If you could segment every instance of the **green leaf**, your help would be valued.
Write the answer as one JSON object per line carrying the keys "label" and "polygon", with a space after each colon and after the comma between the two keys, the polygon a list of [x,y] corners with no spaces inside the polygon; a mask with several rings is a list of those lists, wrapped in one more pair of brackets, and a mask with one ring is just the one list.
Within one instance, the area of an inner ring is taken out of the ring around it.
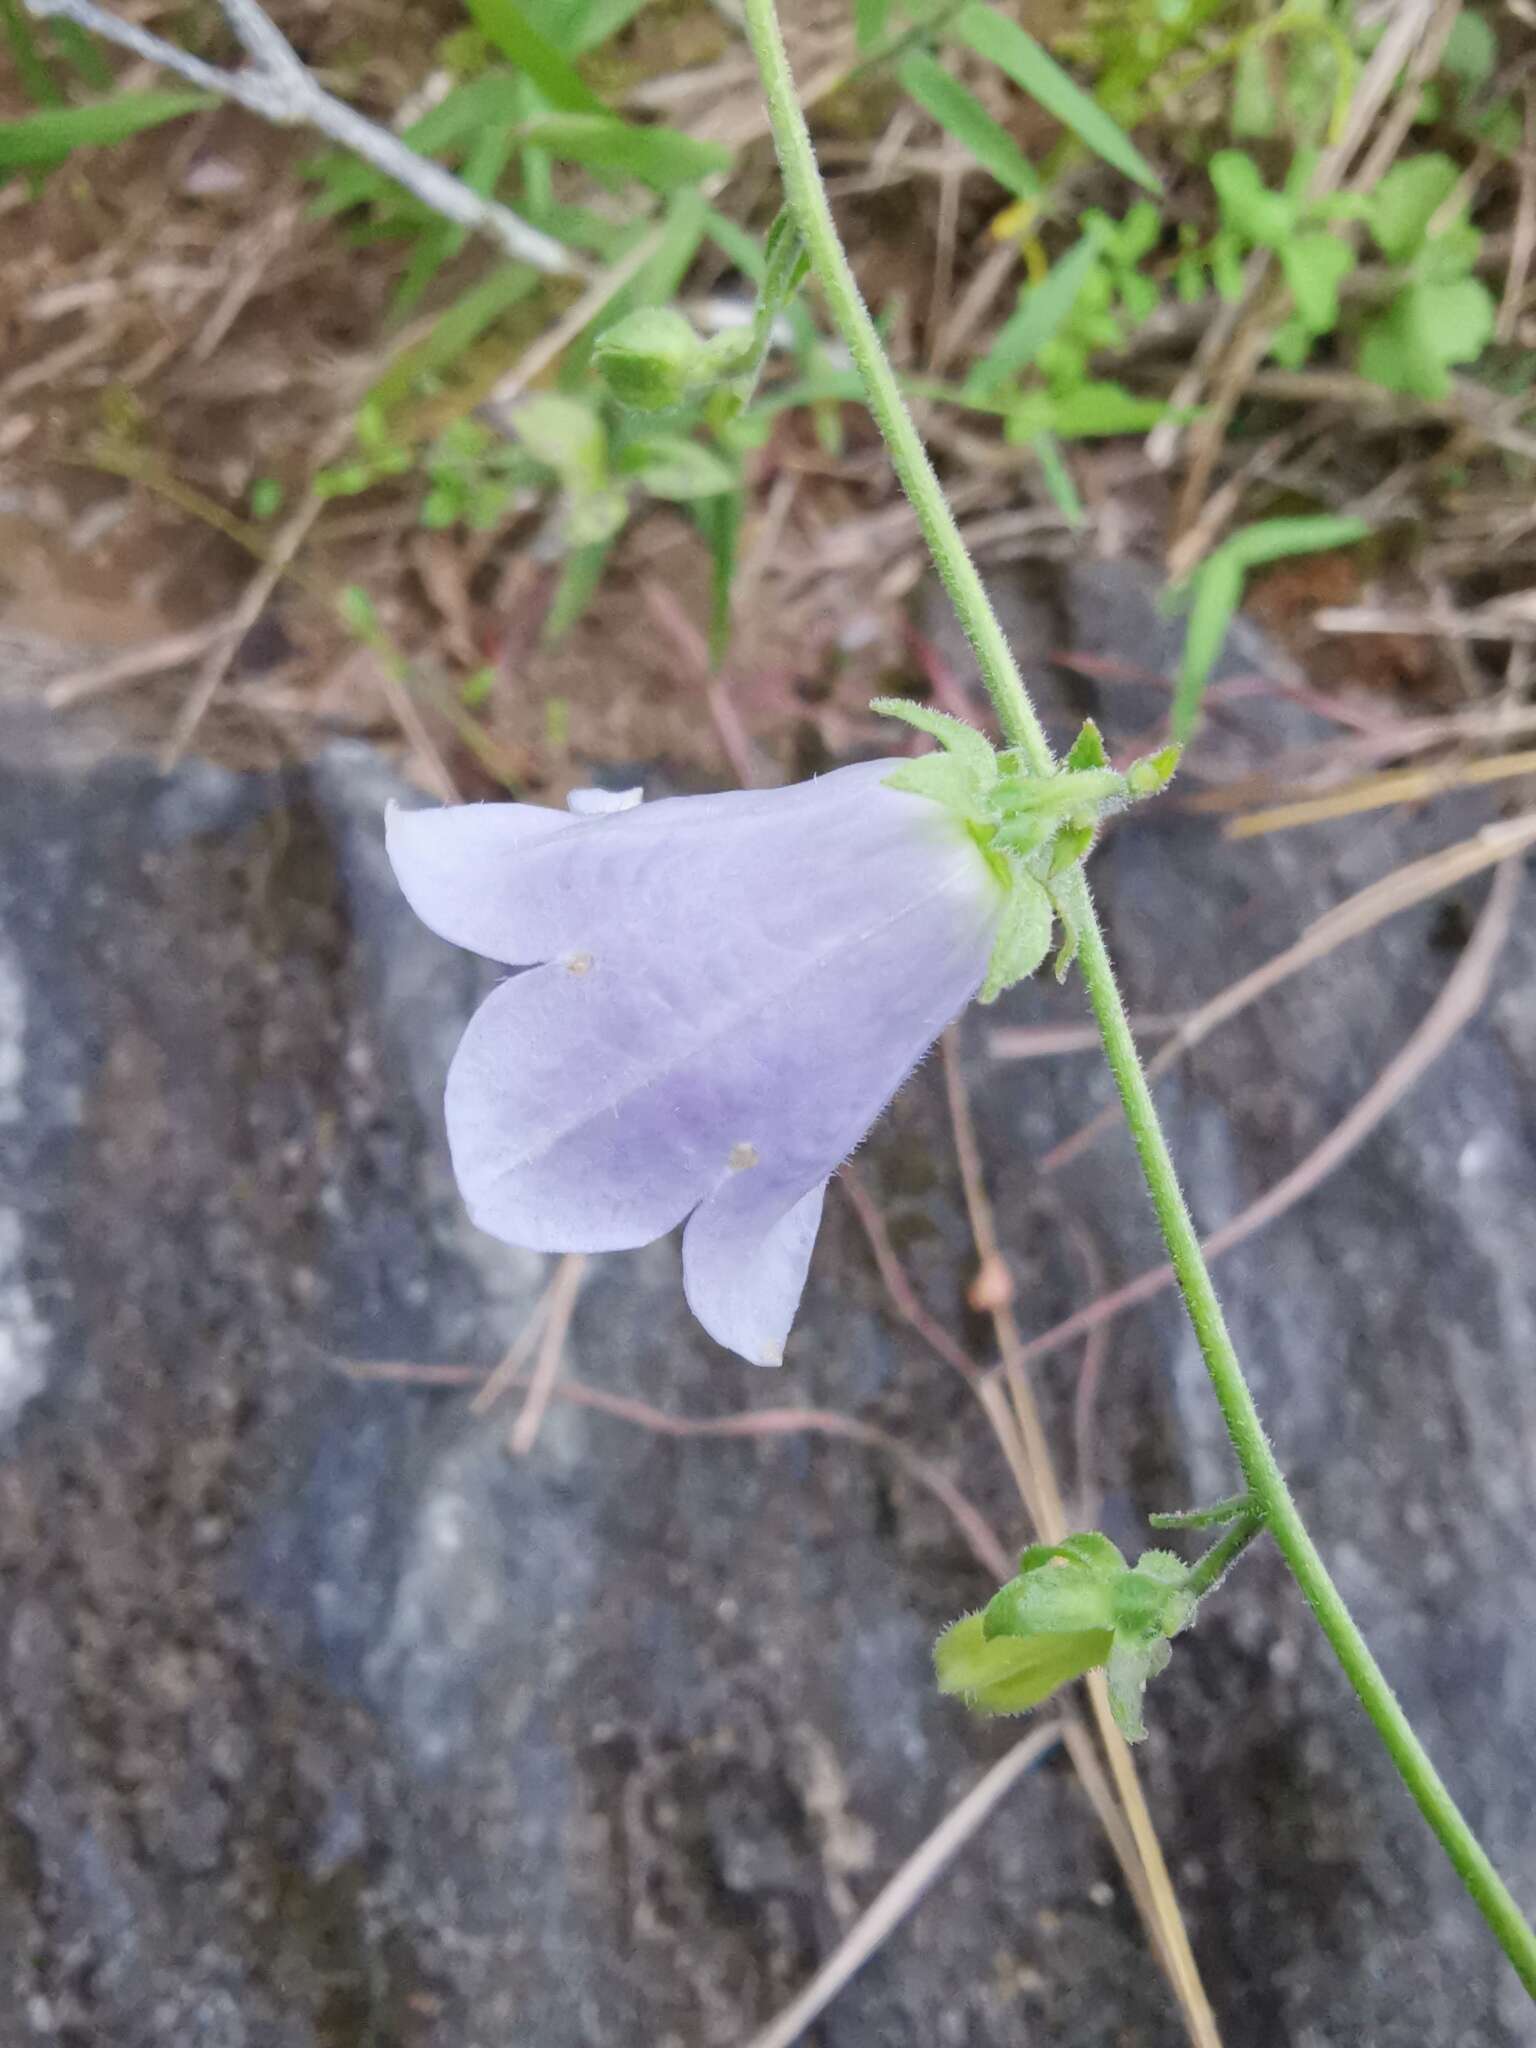
{"label": "green leaf", "polygon": [[897,719],[933,737],[947,752],[966,764],[983,790],[991,785],[997,774],[996,756],[985,736],[961,719],[902,698],[880,697],[871,701],[870,708],[876,715]]}
{"label": "green leaf", "polygon": [[122,94],[84,107],[49,108],[0,125],[0,171],[22,166],[47,166],[59,161],[76,148],[115,145],[137,133],[218,104],[210,95],[190,93],[148,92]]}
{"label": "green leaf", "polygon": [[855,0],[855,29],[856,47],[861,54],[870,50],[884,38],[890,10],[890,0]]}
{"label": "green leaf", "polygon": [[710,656],[716,667],[723,660],[729,644],[731,624],[731,601],[745,502],[744,493],[738,488],[729,494],[693,501],[690,508],[693,520],[705,538],[711,557],[711,601]]}
{"label": "green leaf", "polygon": [[620,31],[646,5],[646,0],[540,0],[541,10],[547,5],[552,19],[550,26],[562,49],[578,54],[594,49]]}
{"label": "green leaf", "polygon": [[1073,478],[1058,441],[1052,433],[1042,430],[1031,437],[1030,444],[1041,466],[1042,477],[1052,499],[1070,526],[1081,527],[1085,520],[1084,509]]}
{"label": "green leaf", "polygon": [[576,400],[552,393],[539,393],[522,401],[511,414],[513,429],[529,452],[558,476],[568,487],[588,490],[605,482],[607,471],[606,438],[601,420],[592,408]]}
{"label": "green leaf", "polygon": [[111,89],[113,81],[111,68],[96,40],[77,23],[54,15],[49,23],[53,43],[63,59],[94,90],[105,93]]}
{"label": "green leaf", "polygon": [[1030,1639],[984,1637],[981,1616],[975,1613],[955,1622],[939,1639],[934,1652],[935,1673],[941,1692],[962,1698],[973,1710],[992,1715],[1019,1714],[1040,1703],[1060,1686],[1103,1663],[1110,1653],[1113,1639],[1108,1631]]}
{"label": "green leaf", "polygon": [[1355,253],[1345,241],[1325,229],[1302,233],[1281,244],[1279,261],[1292,293],[1298,315],[1305,328],[1314,336],[1331,332],[1338,320],[1338,286],[1355,265]]}
{"label": "green leaf", "polygon": [[1295,228],[1296,208],[1289,199],[1266,188],[1256,165],[1243,151],[1225,150],[1214,153],[1207,170],[1218,200],[1224,225],[1252,245],[1281,249]]}
{"label": "green leaf", "polygon": [[1231,110],[1231,124],[1234,135],[1262,138],[1274,134],[1277,123],[1274,83],[1270,73],[1270,52],[1265,42],[1250,38],[1244,42],[1234,65]]}
{"label": "green leaf", "polygon": [[1031,876],[1020,873],[1013,877],[1005,900],[980,997],[982,1004],[992,1003],[1002,992],[1036,973],[1050,948],[1055,918],[1053,903],[1045,888]]}
{"label": "green leaf", "polygon": [[0,20],[21,82],[30,100],[41,107],[62,105],[63,95],[39,50],[30,24],[18,0],[0,0]]}
{"label": "green leaf", "polygon": [[964,387],[972,396],[986,396],[1035,360],[1041,348],[1056,335],[1071,314],[1088,276],[1100,263],[1100,255],[1091,237],[1083,237],[1053,265],[1042,282],[1022,292],[1017,309],[1005,324],[985,356],[974,365]]}
{"label": "green leaf", "polygon": [[629,499],[621,488],[600,486],[592,489],[567,489],[562,528],[564,542],[571,551],[580,552],[610,542],[618,535],[629,515]]}
{"label": "green leaf", "polygon": [[1476,279],[1464,279],[1455,282],[1414,284],[1401,291],[1384,313],[1368,321],[1362,332],[1359,365],[1362,374],[1382,387],[1433,400],[1445,396],[1450,387],[1449,364],[1475,361],[1492,337],[1496,322],[1496,308],[1490,292]]}
{"label": "green leaf", "polygon": [[529,18],[515,0],[466,0],[467,9],[488,41],[529,77],[552,108],[564,111],[608,116],[604,103],[587,86],[566,56]]}
{"label": "green leaf", "polygon": [[1229,627],[1241,601],[1244,573],[1242,565],[1220,550],[1195,573],[1193,598],[1172,706],[1171,729],[1177,741],[1185,741],[1197,722],[1204,695]]}
{"label": "green leaf", "polygon": [[972,156],[1000,184],[1021,198],[1032,198],[1040,191],[1039,177],[1010,134],[983,107],[979,100],[929,56],[920,52],[909,56],[898,69],[899,82],[936,122],[969,150]]}
{"label": "green leaf", "polygon": [[1169,416],[1170,408],[1165,402],[1136,395],[1114,381],[1090,379],[1053,397],[1052,422],[1055,432],[1066,439],[1091,439],[1143,433]]}
{"label": "green leaf", "polygon": [[1407,264],[1418,253],[1426,238],[1430,222],[1457,184],[1460,173],[1454,161],[1444,154],[1432,153],[1399,159],[1377,184],[1370,198],[1369,226],[1384,254],[1393,262]]}
{"label": "green leaf", "polygon": [[642,127],[611,116],[557,112],[528,119],[521,125],[520,140],[548,151],[554,157],[592,169],[619,173],[662,192],[670,192],[731,168],[731,153],[723,147],[663,126]]}
{"label": "green leaf", "polygon": [[1153,169],[1114,120],[1027,32],[983,0],[973,0],[955,19],[950,30],[982,56],[997,65],[1024,91],[1097,155],[1151,192],[1161,192],[1161,182]]}
{"label": "green leaf", "polygon": [[1370,525],[1361,519],[1339,515],[1320,515],[1277,518],[1255,522],[1231,537],[1217,553],[1236,562],[1245,570],[1281,559],[1324,552],[1352,545],[1370,534]]}
{"label": "green leaf", "polygon": [[541,635],[542,642],[549,646],[562,638],[588,608],[601,582],[614,543],[609,539],[577,550],[566,559]]}
{"label": "green leaf", "polygon": [[1110,763],[1100,730],[1094,720],[1088,719],[1084,723],[1065,758],[1063,765],[1068,773],[1109,768]]}
{"label": "green leaf", "polygon": [[1457,15],[1441,54],[1440,67],[1456,79],[1464,94],[1474,93],[1489,81],[1498,65],[1498,47],[1496,35],[1484,17],[1464,8]]}
{"label": "green leaf", "polygon": [[699,443],[680,436],[658,435],[628,443],[620,452],[615,466],[621,474],[631,477],[652,496],[678,502],[718,495],[736,488],[737,479],[731,468],[717,455]]}

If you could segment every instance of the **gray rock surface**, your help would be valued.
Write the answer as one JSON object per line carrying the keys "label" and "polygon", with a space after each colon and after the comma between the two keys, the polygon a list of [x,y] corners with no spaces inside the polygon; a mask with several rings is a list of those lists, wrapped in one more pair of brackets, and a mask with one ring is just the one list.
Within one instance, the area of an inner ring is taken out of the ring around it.
{"label": "gray rock surface", "polygon": [[[678,1442],[560,1403],[526,1461],[454,1391],[348,1379],[338,1361],[491,1362],[538,1298],[545,1264],[482,1239],[460,1217],[437,1126],[442,1070],[486,971],[415,926],[383,867],[378,815],[395,782],[362,748],[271,778],[190,765],[168,780],[18,698],[0,702],[0,1886],[0,2041],[214,2048],[542,2048],[738,2044],[797,1987],[879,1882],[1017,1731],[972,1725],[927,1685],[931,1636],[988,1589],[943,1511],[877,1452],[813,1437]],[[1536,943],[1523,913],[1484,1013],[1331,1182],[1223,1266],[1234,1326],[1314,1528],[1457,1791],[1525,1897],[1536,1900],[1528,1782],[1536,1613],[1530,1558],[1536,1298]],[[1183,1644],[1149,1704],[1148,1785],[1231,2048],[1509,2044],[1532,2038],[1511,1979],[1372,1742],[1278,1563],[1259,1556]],[[945,1881],[819,2023],[822,2048],[1050,2042],[1168,2048],[1183,2037],[1084,1798],[1058,1758],[1026,1778]],[[570,1354],[584,1379],[696,1416],[796,1402],[845,1408],[939,1457],[1011,1534],[1005,1475],[958,1390],[889,1311],[847,1206],[833,1202],[787,1370],[758,1376],[718,1353],[683,1315],[674,1245],[599,1262],[577,1305]],[[1434,906],[1405,914],[1210,1039],[1162,1091],[1204,1222],[1229,1216],[1327,1132],[1425,1011],[1454,960],[1455,920]],[[1228,845],[1170,805],[1121,826],[1095,866],[1133,1005],[1164,1011],[1215,991],[1344,894],[1455,828],[1380,814],[1329,833]],[[1031,1163],[1103,1097],[1093,1059],[987,1063],[990,1022],[1077,1017],[1078,992],[1029,988],[967,1027],[979,1117],[1028,1328],[1043,1328],[1085,1297],[1084,1231],[1113,1281],[1156,1260],[1156,1233],[1118,1136],[1050,1182]],[[1148,1509],[1226,1490],[1231,1472],[1197,1355],[1169,1299],[1115,1325],[1099,1407],[1105,1525],[1135,1547]],[[921,1074],[868,1147],[863,1166],[934,1312],[959,1323],[969,1254],[935,1072]],[[1036,637],[1159,659],[1136,591],[1077,571]],[[1041,1374],[1054,1433],[1064,1444],[1079,1360],[1062,1353]],[[1256,703],[1226,744],[1269,750],[1298,714]]]}

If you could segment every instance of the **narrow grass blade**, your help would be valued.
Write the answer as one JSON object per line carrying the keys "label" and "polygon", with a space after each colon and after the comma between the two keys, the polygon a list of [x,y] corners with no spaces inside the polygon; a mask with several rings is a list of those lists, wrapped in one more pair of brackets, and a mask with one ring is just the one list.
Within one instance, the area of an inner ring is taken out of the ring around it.
{"label": "narrow grass blade", "polygon": [[109,145],[166,122],[217,104],[206,94],[145,92],[126,94],[88,106],[73,108],[50,108],[0,125],[0,169],[54,164],[75,148]]}
{"label": "narrow grass blade", "polygon": [[1007,131],[985,110],[975,96],[925,53],[915,52],[900,65],[897,75],[904,89],[1002,185],[1021,199],[1037,196],[1041,186],[1032,166]]}
{"label": "narrow grass blade", "polygon": [[1097,259],[1097,248],[1086,236],[1056,262],[1041,283],[1025,290],[1015,313],[1007,321],[988,351],[972,368],[965,386],[971,396],[986,395],[1030,365],[1047,342],[1051,341],[1071,313],[1085,279]]}
{"label": "narrow grass blade", "polygon": [[469,12],[489,42],[532,80],[551,108],[571,113],[606,116],[608,111],[601,99],[588,87],[560,47],[532,22],[516,0],[466,0]]}
{"label": "narrow grass blade", "polygon": [[608,115],[569,114],[556,112],[523,123],[521,140],[546,150],[560,160],[629,177],[662,192],[671,192],[729,168],[732,159],[727,149],[663,126],[642,127]]}
{"label": "narrow grass blade", "polygon": [[1161,192],[1161,183],[1155,171],[1120,127],[1031,35],[983,0],[974,0],[955,18],[950,31],[982,56],[997,65],[1024,91],[1098,156],[1153,193]]}

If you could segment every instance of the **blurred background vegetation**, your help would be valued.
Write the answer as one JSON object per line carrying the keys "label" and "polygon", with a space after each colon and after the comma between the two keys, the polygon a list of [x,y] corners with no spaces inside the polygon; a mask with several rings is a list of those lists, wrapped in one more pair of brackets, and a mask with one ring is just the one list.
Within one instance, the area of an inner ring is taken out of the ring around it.
{"label": "blurred background vegetation", "polygon": [[[204,724],[238,755],[332,729],[397,731],[426,785],[560,792],[578,760],[670,757],[704,775],[803,772],[865,737],[872,688],[934,689],[934,659],[902,615],[924,557],[814,291],[773,312],[765,371],[742,409],[700,397],[655,420],[616,407],[593,365],[598,337],[636,307],[678,308],[706,338],[751,322],[778,197],[756,77],[731,0],[472,0],[467,5],[279,4],[272,15],[319,82],[558,244],[570,275],[529,266],[315,135],[269,126],[63,20],[0,0],[10,66],[0,74],[0,258],[6,279],[1,441],[7,617],[136,651],[54,693],[120,689],[173,754]],[[1076,552],[1161,556],[1190,619],[1171,715],[1187,731],[1233,610],[1246,598],[1320,681],[1410,693],[1441,712],[1483,696],[1525,703],[1532,636],[1532,247],[1536,232],[1536,53],[1526,6],[1169,0],[1006,7],[799,0],[786,24],[842,224],[929,441],[982,562]],[[136,5],[131,20],[209,63],[241,61],[216,7]]]}

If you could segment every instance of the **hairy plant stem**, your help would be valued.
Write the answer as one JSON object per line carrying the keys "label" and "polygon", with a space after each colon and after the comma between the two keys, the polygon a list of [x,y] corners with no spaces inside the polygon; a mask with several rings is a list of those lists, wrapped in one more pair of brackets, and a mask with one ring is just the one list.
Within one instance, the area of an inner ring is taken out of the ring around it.
{"label": "hairy plant stem", "polygon": [[[1063,893],[1079,932],[1078,960],[1150,1194],[1247,1489],[1407,1787],[1531,1996],[1536,2000],[1536,1936],[1434,1767],[1351,1616],[1305,1526],[1265,1433],[1228,1331],[1141,1064],[1087,885],[1080,871]],[[746,25],[761,77],[789,205],[830,310],[860,373],[869,405],[977,661],[1006,739],[1042,774],[1054,766],[1052,751],[991,603],[905,402],[846,257],[825,193],[772,0],[743,0]]]}

